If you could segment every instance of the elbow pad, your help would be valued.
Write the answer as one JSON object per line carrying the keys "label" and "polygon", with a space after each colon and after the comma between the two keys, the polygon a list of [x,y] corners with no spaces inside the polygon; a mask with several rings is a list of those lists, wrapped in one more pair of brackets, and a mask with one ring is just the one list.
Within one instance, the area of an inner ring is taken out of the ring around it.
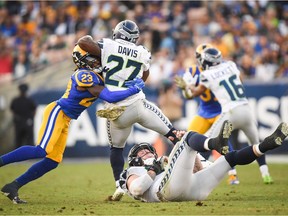
{"label": "elbow pad", "polygon": [[153,184],[154,180],[150,177],[148,173],[146,173],[146,174],[139,177],[132,181],[129,187],[129,192],[134,196],[140,196],[144,194],[150,187]]}

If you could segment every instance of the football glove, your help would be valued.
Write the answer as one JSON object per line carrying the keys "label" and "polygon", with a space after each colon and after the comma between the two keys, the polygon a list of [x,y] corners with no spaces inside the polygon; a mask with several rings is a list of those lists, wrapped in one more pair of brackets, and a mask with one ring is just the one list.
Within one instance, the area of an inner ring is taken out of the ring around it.
{"label": "football glove", "polygon": [[132,80],[126,81],[125,84],[126,87],[131,88],[134,86],[135,87],[139,90],[139,93],[145,86],[145,85],[144,81],[140,78],[135,78]]}
{"label": "football glove", "polygon": [[183,78],[179,76],[175,76],[174,81],[179,88],[184,89],[186,88],[186,83]]}
{"label": "football glove", "polygon": [[103,118],[107,118],[109,120],[113,120],[111,121],[115,120],[120,117],[125,110],[125,107],[121,106],[113,106],[115,107],[106,108],[108,109],[98,110],[96,113],[97,116]]}
{"label": "football glove", "polygon": [[183,79],[186,84],[186,85],[190,86],[188,85],[196,85],[197,81],[199,77],[199,76],[198,74],[194,75],[194,78],[190,72],[186,71],[183,76]]}
{"label": "football glove", "polygon": [[155,172],[156,174],[157,175],[161,173],[163,170],[164,172],[164,170],[161,165],[161,162],[154,159],[153,164],[151,165],[146,165],[144,166],[147,171],[151,171],[151,170]]}

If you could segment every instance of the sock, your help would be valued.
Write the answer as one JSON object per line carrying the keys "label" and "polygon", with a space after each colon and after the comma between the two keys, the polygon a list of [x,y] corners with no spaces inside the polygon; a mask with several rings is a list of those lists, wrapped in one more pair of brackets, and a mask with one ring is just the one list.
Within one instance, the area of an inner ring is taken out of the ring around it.
{"label": "sock", "polygon": [[1,157],[0,158],[0,167],[4,166],[4,163]]}
{"label": "sock", "polygon": [[123,171],[125,160],[124,162],[123,152],[123,148],[119,148],[111,147],[110,152],[110,163],[112,168],[115,181],[119,180],[121,172]]}
{"label": "sock", "polygon": [[21,187],[26,184],[36,179],[37,179],[58,166],[58,162],[52,160],[48,158],[44,158],[44,159],[38,162],[33,165],[22,175],[15,180],[19,183],[19,184]]}
{"label": "sock", "polygon": [[226,154],[225,157],[225,158],[231,167],[233,167],[237,165],[243,165],[248,164],[254,161],[257,157],[253,150],[252,146],[248,146],[246,147],[241,149],[237,151],[233,151]]}
{"label": "sock", "polygon": [[23,146],[18,148],[13,151],[1,156],[0,161],[2,161],[0,164],[2,163],[1,167],[2,166],[15,162],[23,161],[25,160],[38,158],[42,158],[46,156],[46,153],[44,149],[43,149],[39,146]]}
{"label": "sock", "polygon": [[187,143],[190,147],[196,151],[203,152],[207,151],[204,146],[207,139],[207,137],[196,132],[192,132],[193,131],[189,132],[189,133],[186,138]]}
{"label": "sock", "polygon": [[267,165],[263,165],[259,167],[262,177],[269,175],[271,175],[269,173],[268,166]]}
{"label": "sock", "polygon": [[257,162],[259,166],[266,165],[266,159],[265,155],[262,155],[256,159]]}
{"label": "sock", "polygon": [[232,169],[228,171],[228,175],[237,175],[237,172],[235,168],[233,167]]}

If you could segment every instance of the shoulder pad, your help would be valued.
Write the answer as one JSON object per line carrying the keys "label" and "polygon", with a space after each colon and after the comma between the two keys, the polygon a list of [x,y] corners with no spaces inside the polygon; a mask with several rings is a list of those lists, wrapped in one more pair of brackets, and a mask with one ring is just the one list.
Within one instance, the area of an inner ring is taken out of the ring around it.
{"label": "shoulder pad", "polygon": [[76,71],[74,74],[75,80],[78,86],[81,87],[91,87],[100,83],[100,79],[99,78],[94,72],[87,70],[81,70],[83,69]]}

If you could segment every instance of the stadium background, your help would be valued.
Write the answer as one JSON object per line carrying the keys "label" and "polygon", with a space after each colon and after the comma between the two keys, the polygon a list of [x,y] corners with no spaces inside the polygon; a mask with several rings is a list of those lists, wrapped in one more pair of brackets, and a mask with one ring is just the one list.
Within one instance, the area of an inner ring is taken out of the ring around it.
{"label": "stadium background", "polygon": [[[288,6],[286,1],[191,1],[183,2],[161,1],[76,1],[54,2],[46,1],[36,2],[2,1],[0,7],[1,21],[0,50],[0,150],[1,154],[13,149],[13,132],[11,115],[9,108],[10,101],[17,93],[17,87],[20,82],[27,82],[30,86],[29,94],[35,99],[38,104],[37,112],[35,118],[35,135],[39,126],[44,105],[60,97],[65,90],[66,84],[74,68],[71,56],[71,52],[77,39],[83,35],[90,34],[97,40],[103,37],[110,37],[112,28],[120,19],[135,19],[141,30],[140,42],[151,50],[153,57],[149,79],[145,88],[148,99],[157,103],[159,87],[165,82],[172,81],[175,74],[182,74],[187,66],[195,64],[194,51],[198,43],[209,42],[221,50],[225,58],[234,60],[238,65],[242,73],[247,95],[259,125],[260,139],[271,132],[282,121],[288,121],[288,60],[287,56],[288,45],[287,34]],[[101,107],[101,103],[97,102],[88,111],[82,114],[78,121],[72,123],[70,130],[65,157],[107,157],[109,153],[104,120],[95,117],[96,108]],[[129,145],[143,140],[153,142],[159,138],[157,134],[136,126],[128,141]],[[197,99],[183,103],[183,117],[177,124],[185,130],[188,122],[195,113],[197,105]],[[240,134],[239,141],[245,145],[246,139]],[[277,153],[283,153],[281,148]]]}

